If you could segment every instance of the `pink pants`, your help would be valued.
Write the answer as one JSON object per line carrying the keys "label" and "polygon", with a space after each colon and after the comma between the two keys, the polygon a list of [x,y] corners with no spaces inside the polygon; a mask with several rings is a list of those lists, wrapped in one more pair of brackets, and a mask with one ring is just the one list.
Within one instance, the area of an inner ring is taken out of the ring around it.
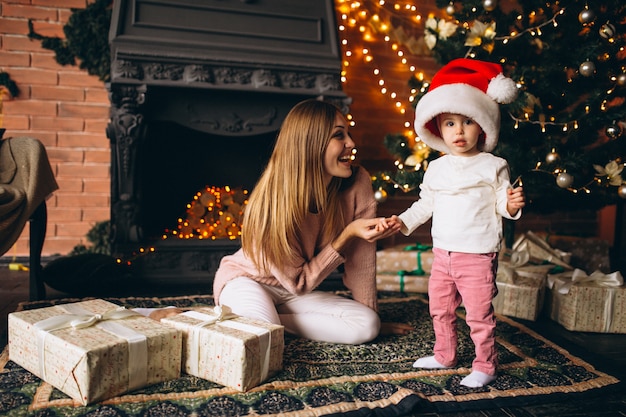
{"label": "pink pants", "polygon": [[496,375],[497,353],[495,341],[495,330],[496,324],[492,302],[497,293],[495,278],[497,267],[497,253],[475,254],[452,252],[434,248],[434,260],[429,282],[429,305],[436,339],[434,349],[435,359],[444,366],[453,367],[457,362],[457,335],[455,311],[463,301],[466,311],[466,321],[470,329],[470,335],[475,347],[475,357],[471,369],[491,375]]}

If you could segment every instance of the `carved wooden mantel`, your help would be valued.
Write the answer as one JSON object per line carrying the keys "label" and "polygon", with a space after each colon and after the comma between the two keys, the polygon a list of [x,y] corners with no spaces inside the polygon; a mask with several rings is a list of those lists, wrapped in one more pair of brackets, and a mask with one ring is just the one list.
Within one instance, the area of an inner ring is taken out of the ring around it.
{"label": "carved wooden mantel", "polygon": [[341,59],[335,20],[335,8],[332,0],[301,1],[285,0],[185,0],[121,0],[114,2],[110,34],[111,50],[111,76],[108,88],[111,105],[107,135],[111,142],[111,240],[113,252],[120,256],[144,244],[146,237],[142,228],[143,192],[138,176],[141,171],[142,148],[150,139],[148,126],[155,121],[170,121],[193,130],[223,137],[253,136],[277,131],[286,114],[293,105],[306,98],[319,98],[331,101],[347,112],[350,101],[340,88]]}

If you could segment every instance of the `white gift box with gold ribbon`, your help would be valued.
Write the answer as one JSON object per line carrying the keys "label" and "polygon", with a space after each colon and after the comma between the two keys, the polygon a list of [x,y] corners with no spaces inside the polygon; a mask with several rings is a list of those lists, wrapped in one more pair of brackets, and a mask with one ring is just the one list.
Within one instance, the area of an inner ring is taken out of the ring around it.
{"label": "white gift box with gold ribbon", "polygon": [[284,327],[282,326],[242,317],[232,314],[227,306],[220,306],[213,308],[200,308],[162,319],[162,323],[177,328],[183,332],[183,370],[187,373],[241,391],[246,391],[260,384],[273,374],[282,369],[282,364],[284,345]]}
{"label": "white gift box with gold ribbon", "polygon": [[115,304],[99,299],[11,313],[8,317],[9,358],[16,363],[83,405],[102,400],[149,385],[180,377],[182,338],[180,332]]}
{"label": "white gift box with gold ribbon", "polygon": [[607,274],[597,271],[589,275],[580,269],[576,269],[559,274],[549,275],[547,281],[550,294],[548,305],[551,319],[555,320],[568,330],[587,332],[616,333],[626,333],[626,287],[620,271]]}
{"label": "white gift box with gold ribbon", "polygon": [[537,319],[543,307],[546,281],[548,272],[555,265],[547,265],[537,266],[533,265],[517,266],[508,262],[500,261],[498,267],[496,282],[498,293],[493,302],[494,309],[496,313],[518,318],[534,321]]}

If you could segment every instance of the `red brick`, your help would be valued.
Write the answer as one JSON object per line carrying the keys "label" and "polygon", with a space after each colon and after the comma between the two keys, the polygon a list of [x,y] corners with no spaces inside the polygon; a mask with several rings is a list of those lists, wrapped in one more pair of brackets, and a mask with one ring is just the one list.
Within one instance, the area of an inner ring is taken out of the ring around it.
{"label": "red brick", "polygon": [[85,236],[93,226],[89,223],[85,222],[65,222],[56,224],[55,236],[63,237],[74,236]]}
{"label": "red brick", "polygon": [[29,124],[29,117],[21,115],[1,115],[0,118],[1,121],[0,125],[4,128],[10,130],[14,129],[17,130],[28,130],[30,125]]}
{"label": "red brick", "polygon": [[85,163],[101,163],[110,164],[111,158],[111,153],[110,149],[96,150],[85,150]]}
{"label": "red brick", "polygon": [[13,68],[10,73],[13,80],[19,85],[56,85],[58,82],[58,71],[29,68]]}
{"label": "red brick", "polygon": [[33,100],[11,100],[3,102],[3,113],[9,115],[45,115],[52,116],[57,114],[57,104],[49,101]]}
{"label": "red brick", "polygon": [[105,179],[100,179],[84,178],[84,193],[110,194],[111,186],[111,181],[109,178]]}
{"label": "red brick", "polygon": [[67,207],[73,208],[76,207],[80,207],[84,208],[89,207],[108,207],[110,203],[110,199],[108,195],[90,195],[75,193],[66,193],[68,194],[57,192],[58,208]]}
{"label": "red brick", "polygon": [[11,72],[7,67],[11,67],[15,66],[22,67],[26,67],[30,66],[31,59],[29,54],[25,52],[11,51],[0,51],[0,61],[5,68],[6,68],[5,72]]}
{"label": "red brick", "polygon": [[[68,208],[66,207],[61,209],[55,208],[48,208],[48,223],[61,223],[69,221],[77,221],[81,220],[82,216],[82,212],[81,208]],[[59,179],[56,180],[60,183]]]}
{"label": "red brick", "polygon": [[59,72],[59,84],[68,86],[93,87],[104,88],[104,83],[95,76],[89,75],[86,71],[80,70],[76,66],[76,71],[66,71],[71,67],[65,67],[64,70]]}
{"label": "red brick", "polygon": [[84,8],[88,5],[86,0],[32,0],[32,5],[37,5],[49,7],[55,7],[60,9],[67,8],[67,9],[72,8]]}
{"label": "red brick", "polygon": [[84,127],[84,123],[83,119],[72,118],[50,117],[40,116],[32,117],[31,128],[36,129],[48,130],[53,129],[60,131],[82,131]]}
{"label": "red brick", "polygon": [[109,107],[104,105],[81,104],[67,103],[60,103],[59,108],[59,116],[66,117],[74,117],[95,118],[99,118],[108,119],[109,115]]}
{"label": "red brick", "polygon": [[80,132],[59,132],[59,146],[70,148],[86,148],[109,149],[109,141],[106,137],[106,134],[103,130],[103,132],[96,134]]}
{"label": "red brick", "polygon": [[34,19],[54,21],[57,20],[58,16],[57,10],[50,8],[37,7],[35,6],[4,3],[2,9],[3,16],[12,17],[21,17],[29,19]]}
{"label": "red brick", "polygon": [[49,133],[45,133],[41,131],[35,131],[29,130],[25,135],[34,137],[41,141],[47,149],[51,147],[57,146],[57,135],[53,132]]}
{"label": "red brick", "polygon": [[83,211],[83,221],[87,221],[91,223],[101,222],[103,221],[110,220],[110,209],[107,205],[107,207],[91,208],[85,208]]}
{"label": "red brick", "polygon": [[54,53],[41,53],[33,52],[32,55],[32,62],[31,66],[35,68],[47,69],[51,69],[57,71],[63,68],[63,66],[59,64],[56,60]]}
{"label": "red brick", "polygon": [[33,28],[34,32],[40,35],[47,37],[55,37],[64,38],[63,24],[58,22],[50,22],[33,20]]}
{"label": "red brick", "polygon": [[63,193],[80,193],[84,192],[84,184],[81,178],[70,177],[56,176],[56,179],[59,186],[58,192]]}
{"label": "red brick", "polygon": [[88,102],[94,102],[110,104],[109,98],[108,97],[108,93],[105,88],[87,88],[85,91],[85,100]]}
{"label": "red brick", "polygon": [[105,132],[106,137],[106,129],[109,123],[109,120],[101,119],[86,119],[85,124],[84,131],[92,133],[101,132]]}
{"label": "red brick", "polygon": [[110,168],[108,164],[88,164],[88,165],[68,163],[58,165],[57,177],[65,176],[83,178],[109,178]]}
{"label": "red brick", "polygon": [[84,163],[84,151],[71,148],[56,148],[49,148],[47,151],[49,160],[53,163],[64,163],[68,162],[73,163]]}
{"label": "red brick", "polygon": [[41,47],[41,41],[31,39],[24,35],[4,35],[2,38],[2,46],[4,50],[15,51],[41,51],[45,50]]}
{"label": "red brick", "polygon": [[28,21],[25,19],[20,19],[0,17],[0,33],[11,34],[20,34],[27,35],[29,32],[28,25]]}
{"label": "red brick", "polygon": [[85,97],[84,89],[80,88],[53,86],[36,85],[31,87],[31,97],[38,99],[49,99],[57,101],[74,101],[83,102]]}

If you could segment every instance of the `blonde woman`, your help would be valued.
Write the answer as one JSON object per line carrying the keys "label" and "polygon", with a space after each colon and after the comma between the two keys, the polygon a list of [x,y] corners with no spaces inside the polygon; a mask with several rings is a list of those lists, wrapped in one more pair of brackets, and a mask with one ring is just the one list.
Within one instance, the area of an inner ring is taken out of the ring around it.
{"label": "blonde woman", "polygon": [[[242,248],[234,254],[223,258],[214,279],[214,295],[217,304],[230,307],[235,314],[285,326],[287,332],[313,340],[337,343],[360,344],[374,339],[382,330],[377,311],[377,294],[375,282],[375,240],[397,232],[398,228],[377,230],[376,207],[369,174],[362,168],[351,165],[355,144],[348,132],[348,124],[339,110],[331,104],[315,100],[306,100],[296,105],[285,118],[269,163],[254,189],[247,206],[242,231]],[[315,289],[342,263],[345,271],[343,281],[352,294],[353,299]],[[390,323],[382,326],[384,333],[406,333],[413,328],[407,325]]]}

